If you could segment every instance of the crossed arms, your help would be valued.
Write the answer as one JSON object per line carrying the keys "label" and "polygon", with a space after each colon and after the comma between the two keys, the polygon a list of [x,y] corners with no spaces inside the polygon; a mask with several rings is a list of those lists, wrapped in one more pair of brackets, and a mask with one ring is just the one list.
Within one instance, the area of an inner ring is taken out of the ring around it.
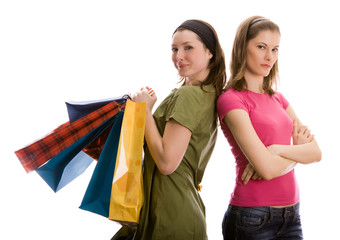
{"label": "crossed arms", "polygon": [[292,107],[288,106],[286,110],[287,113],[293,121],[294,125],[292,137],[293,135],[293,145],[272,145],[267,147],[261,142],[253,127],[248,114],[246,111],[239,109],[234,109],[227,113],[223,120],[228,126],[240,148],[247,158],[249,162],[243,174],[242,179],[245,185],[251,178],[254,180],[262,179],[269,180],[284,175],[293,169],[297,163],[306,164],[321,161],[321,151],[313,135],[311,135],[309,130],[299,121]]}

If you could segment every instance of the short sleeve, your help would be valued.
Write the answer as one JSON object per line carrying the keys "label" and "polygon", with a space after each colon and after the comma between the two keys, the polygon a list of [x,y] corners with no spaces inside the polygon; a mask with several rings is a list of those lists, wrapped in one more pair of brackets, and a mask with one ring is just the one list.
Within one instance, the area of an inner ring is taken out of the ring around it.
{"label": "short sleeve", "polygon": [[233,89],[229,89],[221,95],[220,96],[217,101],[217,109],[220,121],[223,122],[223,119],[228,112],[235,109],[242,109],[248,112],[248,110],[246,102],[242,96],[239,92]]}
{"label": "short sleeve", "polygon": [[275,96],[283,108],[286,110],[289,105],[289,102],[288,101],[281,93],[277,92],[276,91]]}
{"label": "short sleeve", "polygon": [[198,125],[200,121],[201,109],[201,104],[203,104],[203,100],[202,98],[203,92],[199,86],[183,86],[177,90],[177,91],[174,95],[169,106],[168,113],[167,111],[166,121],[173,119],[183,126],[187,128],[192,132]]}

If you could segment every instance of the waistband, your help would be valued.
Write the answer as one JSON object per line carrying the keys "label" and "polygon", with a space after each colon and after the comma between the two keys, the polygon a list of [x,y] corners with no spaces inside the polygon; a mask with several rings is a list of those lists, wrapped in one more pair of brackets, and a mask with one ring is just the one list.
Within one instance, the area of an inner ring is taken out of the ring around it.
{"label": "waistband", "polygon": [[250,212],[261,214],[265,213],[278,214],[290,213],[299,213],[299,211],[300,203],[298,203],[292,206],[280,208],[272,207],[244,207],[229,205],[228,210],[228,211],[237,212],[237,211]]}

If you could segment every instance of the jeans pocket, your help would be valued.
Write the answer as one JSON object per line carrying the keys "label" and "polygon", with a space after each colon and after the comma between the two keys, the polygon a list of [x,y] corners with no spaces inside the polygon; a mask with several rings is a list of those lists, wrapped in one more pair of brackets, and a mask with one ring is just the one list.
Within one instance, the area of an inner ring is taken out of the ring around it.
{"label": "jeans pocket", "polygon": [[296,213],[294,219],[294,223],[302,224],[301,223],[300,214],[298,213]]}
{"label": "jeans pocket", "polygon": [[242,230],[253,231],[255,231],[261,229],[266,224],[268,220],[268,216],[266,215],[260,215],[248,213],[242,213],[242,212],[238,214],[238,216],[237,227]]}

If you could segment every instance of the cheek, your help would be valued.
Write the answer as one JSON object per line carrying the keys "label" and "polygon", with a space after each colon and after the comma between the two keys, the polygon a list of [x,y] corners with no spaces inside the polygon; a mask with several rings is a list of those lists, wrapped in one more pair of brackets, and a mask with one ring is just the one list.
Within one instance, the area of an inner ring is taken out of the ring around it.
{"label": "cheek", "polygon": [[252,69],[254,64],[254,61],[251,55],[248,54],[247,56],[246,63],[246,68],[248,68],[248,70]]}
{"label": "cheek", "polygon": [[176,64],[176,54],[173,53],[171,59],[174,64]]}
{"label": "cheek", "polygon": [[252,65],[256,63],[257,61],[257,57],[256,53],[255,53],[252,51],[248,51],[247,54],[247,63],[248,65]]}
{"label": "cheek", "polygon": [[273,64],[275,64],[277,62],[278,58],[277,54],[274,58]]}

